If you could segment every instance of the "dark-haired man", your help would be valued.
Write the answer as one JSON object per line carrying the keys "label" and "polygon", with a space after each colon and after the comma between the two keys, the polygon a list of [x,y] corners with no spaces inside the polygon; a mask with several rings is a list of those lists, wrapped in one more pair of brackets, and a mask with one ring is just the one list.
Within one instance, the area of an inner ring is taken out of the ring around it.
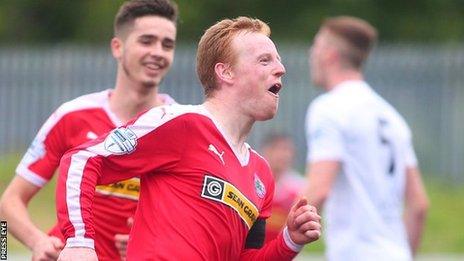
{"label": "dark-haired man", "polygon": [[[57,225],[47,235],[33,224],[27,211],[27,206],[32,197],[51,179],[63,154],[69,149],[94,138],[122,125],[141,112],[160,105],[174,103],[168,95],[157,93],[160,83],[169,70],[173,60],[176,37],[177,5],[169,0],[134,0],[126,2],[120,7],[114,22],[114,37],[111,41],[112,54],[117,61],[117,73],[114,89],[85,95],[61,105],[49,118],[41,128],[16,170],[17,174],[11,182],[2,197],[0,210],[2,218],[8,220],[10,232],[32,251],[32,260],[55,260],[63,246],[63,237]],[[140,187],[138,177],[113,184],[97,187],[93,213],[95,220],[95,248],[100,260],[118,260],[124,257],[131,219],[135,212]]]}

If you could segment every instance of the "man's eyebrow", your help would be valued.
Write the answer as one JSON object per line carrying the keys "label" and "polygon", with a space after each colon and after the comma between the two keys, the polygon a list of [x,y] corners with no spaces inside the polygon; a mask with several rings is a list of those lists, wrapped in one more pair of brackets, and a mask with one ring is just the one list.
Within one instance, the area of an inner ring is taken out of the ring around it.
{"label": "man's eyebrow", "polygon": [[139,36],[138,37],[138,38],[147,39],[153,39],[158,37],[152,34],[143,34]]}
{"label": "man's eyebrow", "polygon": [[[272,54],[267,52],[267,53],[260,54],[257,59],[260,60],[258,59],[265,58],[271,58],[272,56]],[[279,62],[281,62],[281,58],[277,53],[276,58]]]}
{"label": "man's eyebrow", "polygon": [[170,37],[166,37],[162,39],[164,41],[175,42],[175,39],[174,39]]}
{"label": "man's eyebrow", "polygon": [[258,55],[258,59],[265,58],[267,58],[272,57],[271,53],[267,52],[265,53],[261,53],[263,54]]}

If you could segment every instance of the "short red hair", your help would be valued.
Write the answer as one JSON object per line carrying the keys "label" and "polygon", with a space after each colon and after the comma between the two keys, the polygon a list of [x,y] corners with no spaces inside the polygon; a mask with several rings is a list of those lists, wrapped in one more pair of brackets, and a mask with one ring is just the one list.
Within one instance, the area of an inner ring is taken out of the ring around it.
{"label": "short red hair", "polygon": [[228,63],[233,64],[235,61],[235,56],[233,52],[231,44],[234,36],[241,32],[250,32],[261,33],[269,37],[271,32],[268,25],[260,20],[247,17],[239,17],[234,19],[225,19],[218,22],[206,30],[199,42],[197,53],[197,74],[203,86],[205,95],[206,97],[210,97],[213,92],[217,87],[215,72],[215,65],[218,63]]}

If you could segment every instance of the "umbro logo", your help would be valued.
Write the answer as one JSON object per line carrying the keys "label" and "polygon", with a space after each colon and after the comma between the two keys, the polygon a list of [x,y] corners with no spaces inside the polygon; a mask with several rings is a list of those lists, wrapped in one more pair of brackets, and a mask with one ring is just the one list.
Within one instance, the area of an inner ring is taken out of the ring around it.
{"label": "umbro logo", "polygon": [[215,146],[211,144],[210,144],[208,148],[208,150],[212,152],[219,157],[220,160],[223,165],[225,165],[224,159],[223,158],[224,152],[223,150],[220,154],[219,152]]}
{"label": "umbro logo", "polygon": [[160,119],[162,119],[166,116],[169,116],[167,117],[171,118],[175,115],[174,114],[170,108],[167,107],[169,106],[163,106],[159,109],[161,109],[161,115]]}
{"label": "umbro logo", "polygon": [[161,119],[165,118],[163,117],[166,116],[167,112],[166,113],[166,109],[167,108],[163,107],[160,109],[162,110],[162,114]]}

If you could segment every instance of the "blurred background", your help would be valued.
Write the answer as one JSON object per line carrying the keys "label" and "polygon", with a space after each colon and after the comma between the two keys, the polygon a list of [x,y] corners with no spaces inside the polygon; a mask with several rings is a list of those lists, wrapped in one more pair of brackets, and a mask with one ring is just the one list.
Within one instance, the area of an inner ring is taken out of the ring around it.
{"label": "blurred background", "polygon": [[[418,0],[414,1],[384,0],[334,0],[318,1],[308,0],[266,1],[178,0],[180,15],[178,26],[178,41],[173,68],[161,86],[161,91],[169,94],[180,103],[201,103],[203,94],[195,73],[195,60],[196,44],[205,29],[222,18],[244,15],[260,18],[271,26],[273,39],[277,45],[287,70],[281,95],[278,115],[274,120],[256,124],[249,140],[252,145],[258,146],[263,136],[272,131],[284,132],[292,136],[296,143],[298,153],[295,162],[295,168],[303,174],[305,166],[306,147],[304,121],[308,103],[321,92],[309,82],[308,49],[322,19],[327,16],[352,15],[365,19],[379,29],[380,41],[365,67],[368,82],[404,116],[413,131],[416,150],[432,204],[420,255],[440,259],[464,258],[464,116],[464,15],[464,0]],[[116,66],[109,49],[113,19],[123,0],[0,0],[0,193],[4,190],[13,175],[16,165],[46,118],[62,103],[83,94],[114,87]],[[33,201],[31,207],[33,220],[45,230],[55,221],[54,204],[54,184],[52,181]],[[8,243],[10,256],[28,251],[10,237]],[[323,244],[319,243],[314,247],[309,247],[308,253],[322,253]]]}

